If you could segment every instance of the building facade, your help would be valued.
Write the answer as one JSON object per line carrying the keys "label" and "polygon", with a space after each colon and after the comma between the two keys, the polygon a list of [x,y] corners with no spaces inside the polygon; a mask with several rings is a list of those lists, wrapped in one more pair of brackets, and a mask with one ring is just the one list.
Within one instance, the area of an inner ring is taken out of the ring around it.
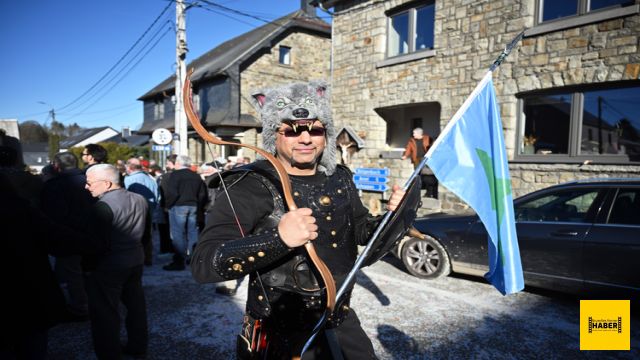
{"label": "building facade", "polygon": [[[332,89],[334,118],[339,125],[351,125],[366,142],[366,147],[351,157],[351,167],[389,167],[399,183],[413,170],[409,162],[400,160],[401,151],[414,128],[420,126],[433,137],[437,136],[464,101],[506,45],[524,29],[524,37],[519,45],[494,73],[493,77],[501,113],[515,197],[563,181],[601,176],[626,177],[640,176],[640,105],[640,19],[640,1],[610,1],[584,0],[562,1],[529,0],[443,1],[372,0],[368,1],[321,1],[323,7],[333,9],[333,50]],[[464,207],[456,197],[441,188],[439,205],[444,209],[456,209]]]}
{"label": "building facade", "polygon": [[[221,139],[228,141],[259,146],[261,125],[259,117],[250,100],[253,91],[286,83],[330,78],[331,26],[315,15],[315,8],[302,0],[301,9],[223,43],[189,63],[187,68],[196,70],[192,76],[194,105],[205,127]],[[162,82],[140,98],[144,103],[144,122],[140,132],[149,133],[158,128],[173,130],[175,117],[173,95],[175,91],[175,75]],[[255,159],[254,152],[235,147],[205,144],[194,131],[189,131],[189,155],[196,163],[209,162],[220,156],[226,158],[237,156]]]}

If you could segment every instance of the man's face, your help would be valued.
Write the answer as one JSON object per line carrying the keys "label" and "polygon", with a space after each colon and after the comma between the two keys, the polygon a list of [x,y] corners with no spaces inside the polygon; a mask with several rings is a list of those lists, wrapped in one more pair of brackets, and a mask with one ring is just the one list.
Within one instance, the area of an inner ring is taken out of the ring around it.
{"label": "man's face", "polygon": [[166,164],[166,169],[169,170],[173,170],[175,168],[175,164],[173,162],[169,161],[167,161]]}
{"label": "man's face", "polygon": [[90,154],[89,153],[86,148],[82,150],[81,159],[82,160],[84,164],[91,164],[93,161],[94,160],[92,155]]}
{"label": "man's face", "polygon": [[85,188],[91,192],[92,196],[97,198],[110,189],[112,184],[110,181],[100,179],[95,172],[91,172],[87,174],[87,179],[86,183]]}
{"label": "man's face", "polygon": [[276,146],[277,158],[281,160],[288,172],[293,175],[310,175],[314,173],[319,159],[326,145],[325,132],[323,125],[318,121],[311,120],[287,123],[282,123],[276,135]]}

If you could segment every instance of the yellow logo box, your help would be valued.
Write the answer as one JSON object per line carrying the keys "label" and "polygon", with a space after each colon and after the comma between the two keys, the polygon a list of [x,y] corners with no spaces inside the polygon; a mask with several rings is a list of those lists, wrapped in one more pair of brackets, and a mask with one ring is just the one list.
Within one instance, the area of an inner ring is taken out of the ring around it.
{"label": "yellow logo box", "polygon": [[630,300],[580,300],[580,350],[630,350]]}

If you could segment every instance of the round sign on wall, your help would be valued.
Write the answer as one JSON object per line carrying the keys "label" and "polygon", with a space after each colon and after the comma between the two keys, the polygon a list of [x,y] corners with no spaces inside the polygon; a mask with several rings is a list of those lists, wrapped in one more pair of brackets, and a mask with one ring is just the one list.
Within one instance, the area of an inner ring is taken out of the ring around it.
{"label": "round sign on wall", "polygon": [[155,129],[152,133],[152,138],[155,143],[159,145],[165,145],[170,144],[172,140],[172,136],[171,132],[167,129],[163,128]]}

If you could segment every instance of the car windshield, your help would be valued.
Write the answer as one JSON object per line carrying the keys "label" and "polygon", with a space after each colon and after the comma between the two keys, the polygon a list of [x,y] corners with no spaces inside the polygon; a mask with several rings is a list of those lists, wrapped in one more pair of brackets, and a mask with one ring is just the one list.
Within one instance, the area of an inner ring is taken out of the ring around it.
{"label": "car windshield", "polygon": [[598,189],[578,189],[574,190],[563,190],[541,196],[519,204],[516,206],[515,213],[517,221],[532,221],[563,222],[587,222],[587,215],[592,205],[598,194]]}

